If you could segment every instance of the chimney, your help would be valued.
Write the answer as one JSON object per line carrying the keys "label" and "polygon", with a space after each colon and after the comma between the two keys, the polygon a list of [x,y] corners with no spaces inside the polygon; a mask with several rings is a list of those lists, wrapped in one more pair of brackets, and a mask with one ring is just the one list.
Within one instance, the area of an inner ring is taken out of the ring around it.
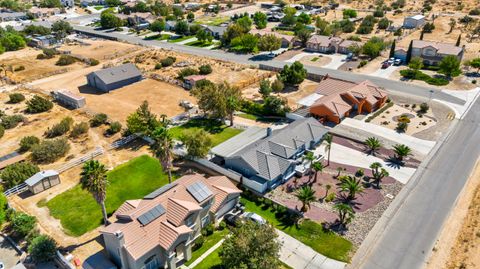
{"label": "chimney", "polygon": [[272,130],[269,126],[267,129],[267,137],[271,136],[272,134]]}

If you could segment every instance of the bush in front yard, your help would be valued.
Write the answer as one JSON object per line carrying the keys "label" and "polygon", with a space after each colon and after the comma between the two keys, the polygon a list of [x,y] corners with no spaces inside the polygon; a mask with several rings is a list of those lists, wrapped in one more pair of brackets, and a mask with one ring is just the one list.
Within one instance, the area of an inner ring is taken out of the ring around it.
{"label": "bush in front yard", "polygon": [[15,214],[12,220],[12,227],[15,233],[16,233],[22,237],[25,237],[28,233],[34,229],[37,221],[35,217],[21,212]]}
{"label": "bush in front yard", "polygon": [[46,235],[41,235],[34,238],[28,248],[29,253],[35,262],[38,263],[51,261],[55,257],[57,246],[57,244],[54,239]]}
{"label": "bush in front yard", "polygon": [[25,152],[30,150],[33,146],[38,144],[40,143],[40,139],[38,137],[34,136],[26,136],[21,139],[19,145],[20,146],[19,151],[21,152]]}
{"label": "bush in front yard", "polygon": [[64,156],[65,156],[70,149],[70,146],[68,142],[65,138],[59,138],[57,139],[49,140],[45,140],[39,144],[34,146],[32,149],[32,160],[37,163],[51,163]]}
{"label": "bush in front yard", "polygon": [[93,127],[97,127],[101,125],[106,123],[108,118],[108,116],[107,115],[103,113],[98,113],[100,114],[96,114],[90,121],[90,126]]}
{"label": "bush in front yard", "polygon": [[0,174],[0,178],[2,178],[4,186],[7,188],[11,188],[17,185],[23,183],[27,179],[34,175],[36,173],[40,171],[38,166],[27,161],[25,162],[20,162],[13,164],[9,165],[2,170]]}
{"label": "bush in front yard", "polygon": [[201,232],[203,236],[208,236],[212,234],[213,234],[214,230],[214,228],[213,224],[209,224],[209,225],[203,228]]}
{"label": "bush in front yard", "polygon": [[39,113],[48,111],[53,108],[53,103],[47,99],[44,98],[36,94],[33,98],[28,101],[27,102],[27,112],[30,113]]}
{"label": "bush in front yard", "polygon": [[73,123],[73,119],[70,117],[66,117],[61,120],[61,121],[50,128],[49,127],[45,133],[45,136],[48,138],[52,138],[66,134],[70,129]]}
{"label": "bush in front yard", "polygon": [[57,62],[56,61],[56,65],[61,66],[71,65],[71,64],[75,63],[76,60],[77,59],[72,56],[68,55],[61,55]]}
{"label": "bush in front yard", "polygon": [[13,93],[9,95],[9,101],[7,102],[14,104],[19,103],[25,100],[25,96],[23,94],[19,93]]}
{"label": "bush in front yard", "polygon": [[194,251],[200,248],[201,248],[205,241],[204,236],[200,235],[199,237],[195,239],[194,244],[192,248],[192,251]]}

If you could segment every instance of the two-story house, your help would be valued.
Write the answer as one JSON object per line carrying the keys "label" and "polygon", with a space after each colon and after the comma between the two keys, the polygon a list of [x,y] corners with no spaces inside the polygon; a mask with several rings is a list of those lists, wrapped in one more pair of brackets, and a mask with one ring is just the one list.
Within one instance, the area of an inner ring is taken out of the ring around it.
{"label": "two-story house", "polygon": [[122,204],[114,215],[117,220],[100,231],[103,237],[106,250],[111,260],[121,269],[147,269],[166,268],[173,269],[177,268],[177,263],[191,258],[192,246],[195,239],[200,236],[202,228],[216,221],[233,208],[238,203],[241,191],[226,177],[220,176],[206,178],[198,174],[182,176],[174,182],[160,188],[141,199],[135,200],[129,200]]}
{"label": "two-story house", "polygon": [[238,145],[239,150],[231,154],[223,160],[225,167],[243,175],[243,184],[256,191],[262,193],[274,188],[290,179],[295,173],[296,166],[300,162],[305,151],[316,147],[320,142],[328,130],[314,118],[305,118],[294,121],[284,128],[276,130],[267,129],[266,133],[263,137],[259,138],[258,133],[252,134],[257,140],[246,146],[242,145]]}
{"label": "two-story house", "polygon": [[349,40],[345,40],[339,37],[326,36],[322,35],[312,35],[306,44],[306,50],[313,52],[317,52],[330,54],[331,53],[336,53],[349,54],[351,46],[356,46],[360,47],[364,44],[362,42]]}
{"label": "two-story house", "polygon": [[454,56],[461,61],[463,57],[464,53],[464,47],[456,46],[454,44],[439,42],[419,40],[413,40],[411,45],[412,47],[411,54],[411,58],[415,57],[419,57],[423,59],[424,64],[429,65],[437,65],[444,57],[449,56]]}

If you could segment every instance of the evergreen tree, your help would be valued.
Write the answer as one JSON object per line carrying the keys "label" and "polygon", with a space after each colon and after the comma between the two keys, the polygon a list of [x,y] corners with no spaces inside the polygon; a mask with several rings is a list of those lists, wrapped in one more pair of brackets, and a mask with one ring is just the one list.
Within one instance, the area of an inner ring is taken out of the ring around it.
{"label": "evergreen tree", "polygon": [[460,46],[461,38],[461,33],[458,37],[458,38],[456,42],[456,46],[459,47]]}
{"label": "evergreen tree", "polygon": [[389,56],[390,58],[394,57],[396,44],[396,41],[394,40],[391,46],[390,50],[390,54]]}
{"label": "evergreen tree", "polygon": [[413,41],[411,41],[408,48],[406,58],[406,63],[408,64],[410,61],[411,60],[412,48]]}

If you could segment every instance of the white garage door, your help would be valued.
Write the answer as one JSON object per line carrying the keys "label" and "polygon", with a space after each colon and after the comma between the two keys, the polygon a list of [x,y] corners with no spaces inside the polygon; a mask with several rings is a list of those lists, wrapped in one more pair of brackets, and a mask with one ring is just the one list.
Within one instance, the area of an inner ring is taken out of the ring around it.
{"label": "white garage door", "polygon": [[234,208],[234,207],[237,203],[238,199],[236,198],[235,198],[226,203],[223,207],[220,208],[216,215],[216,217],[217,219],[221,217],[229,211]]}

